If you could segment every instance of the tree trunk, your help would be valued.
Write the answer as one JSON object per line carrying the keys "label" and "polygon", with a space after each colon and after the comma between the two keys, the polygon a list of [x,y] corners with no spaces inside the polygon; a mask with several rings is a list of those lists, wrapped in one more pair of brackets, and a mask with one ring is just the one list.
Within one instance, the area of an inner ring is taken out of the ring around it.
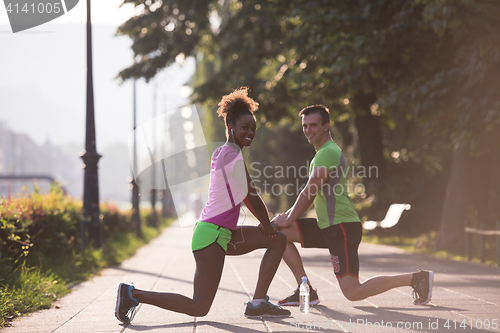
{"label": "tree trunk", "polygon": [[[383,147],[380,120],[380,116],[372,115],[370,107],[377,99],[374,93],[368,93],[360,91],[355,95],[353,100],[356,111],[355,123],[358,131],[358,144],[361,160],[361,164],[364,168],[367,175],[372,167],[371,177],[366,179],[364,183],[368,192],[373,192],[375,183],[384,178],[386,169],[385,166],[385,161],[383,153]],[[377,167],[377,175],[375,175],[373,167]]]}
{"label": "tree trunk", "polygon": [[481,154],[477,156],[471,153],[471,145],[467,143],[462,145],[455,150],[441,218],[439,233],[435,246],[437,250],[446,250],[458,253],[465,253],[465,220],[473,227],[479,228],[481,222],[484,229],[496,229],[496,221],[500,218],[498,210],[500,203],[499,191],[500,177],[499,173],[500,155],[497,148],[499,131],[494,132],[488,132],[481,145],[472,152],[477,153],[481,149]]}
{"label": "tree trunk", "polygon": [[489,169],[487,183],[489,185],[489,189],[487,192],[487,201],[488,205],[486,226],[490,229],[497,229],[496,222],[500,220],[500,149],[498,146],[500,142],[500,130],[498,127],[492,134],[488,136],[488,150],[490,151],[485,162]]}
{"label": "tree trunk", "polygon": [[436,243],[436,249],[441,250],[449,250],[454,252],[463,253],[465,250],[465,234],[464,230],[465,224],[465,219],[468,215],[468,189],[470,188],[469,181],[470,160],[468,153],[469,149],[468,145],[464,145],[455,150],[450,171],[450,175],[445,197],[440,224],[439,234]]}

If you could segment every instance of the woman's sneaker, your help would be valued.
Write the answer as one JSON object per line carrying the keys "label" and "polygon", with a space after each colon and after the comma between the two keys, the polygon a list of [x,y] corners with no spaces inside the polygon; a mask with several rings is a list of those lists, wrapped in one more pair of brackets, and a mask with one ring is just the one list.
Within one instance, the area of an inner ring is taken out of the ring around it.
{"label": "woman's sneaker", "polygon": [[434,275],[433,271],[426,271],[420,270],[416,273],[414,273],[414,280],[415,280],[411,286],[414,290],[413,292],[414,298],[414,305],[424,305],[430,302],[432,295],[433,275]]}
{"label": "woman's sneaker", "polygon": [[136,311],[136,307],[138,306],[139,302],[131,296],[131,292],[134,288],[133,286],[128,284],[120,283],[117,293],[117,301],[116,306],[115,315],[121,322],[126,324],[130,323],[133,319],[135,315]]}
{"label": "woman's sneaker", "polygon": [[244,315],[248,318],[273,317],[289,317],[292,313],[288,310],[284,309],[280,306],[275,305],[269,302],[269,298],[267,295],[265,301],[258,305],[254,306],[248,301]]}
{"label": "woman's sneaker", "polygon": [[[299,304],[299,298],[300,294],[299,289],[298,287],[291,295],[286,298],[282,300],[278,301],[278,305],[283,306],[298,306]],[[309,301],[310,306],[316,305],[320,303],[319,296],[318,298],[317,290],[313,289],[311,289],[310,294],[310,303]]]}

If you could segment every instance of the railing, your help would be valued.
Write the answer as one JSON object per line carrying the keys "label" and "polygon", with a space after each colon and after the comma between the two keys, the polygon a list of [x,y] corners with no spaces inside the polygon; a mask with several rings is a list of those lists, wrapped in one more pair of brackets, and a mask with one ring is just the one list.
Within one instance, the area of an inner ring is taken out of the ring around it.
{"label": "railing", "polygon": [[470,241],[470,233],[479,235],[479,256],[482,263],[486,262],[485,261],[485,247],[484,236],[496,236],[497,265],[500,265],[500,221],[496,221],[496,226],[497,230],[483,230],[483,225],[481,222],[479,229],[470,227],[468,226],[468,222],[466,219],[465,223],[466,241],[466,251],[467,257],[469,261],[471,260]]}
{"label": "railing", "polygon": [[[50,182],[51,183],[55,182],[56,180],[53,176],[45,174],[28,174],[24,175],[0,175],[0,180],[32,180],[37,179],[46,180]],[[64,194],[67,194],[67,191],[65,187],[61,185],[61,189],[63,190]]]}

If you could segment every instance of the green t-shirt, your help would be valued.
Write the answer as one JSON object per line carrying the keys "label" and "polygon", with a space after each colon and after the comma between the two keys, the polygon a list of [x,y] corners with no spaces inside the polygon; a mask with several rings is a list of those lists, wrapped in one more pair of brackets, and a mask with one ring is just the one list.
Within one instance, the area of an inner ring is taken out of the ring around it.
{"label": "green t-shirt", "polygon": [[319,227],[323,229],[336,224],[348,222],[360,222],[360,220],[353,203],[349,195],[344,171],[345,167],[345,159],[341,150],[334,141],[329,140],[318,149],[311,163],[309,172],[311,176],[314,167],[325,167],[330,170],[330,176],[327,181],[319,191],[314,200],[314,205],[318,220]]}

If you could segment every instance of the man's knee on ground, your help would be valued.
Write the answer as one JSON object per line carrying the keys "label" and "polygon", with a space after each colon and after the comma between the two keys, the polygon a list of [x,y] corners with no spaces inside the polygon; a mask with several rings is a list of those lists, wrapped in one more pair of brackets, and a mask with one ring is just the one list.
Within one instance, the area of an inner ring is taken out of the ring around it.
{"label": "man's knee on ground", "polygon": [[346,298],[347,299],[350,301],[359,301],[365,299],[357,290],[353,289],[348,289],[344,288],[343,290],[342,288],[342,292]]}

